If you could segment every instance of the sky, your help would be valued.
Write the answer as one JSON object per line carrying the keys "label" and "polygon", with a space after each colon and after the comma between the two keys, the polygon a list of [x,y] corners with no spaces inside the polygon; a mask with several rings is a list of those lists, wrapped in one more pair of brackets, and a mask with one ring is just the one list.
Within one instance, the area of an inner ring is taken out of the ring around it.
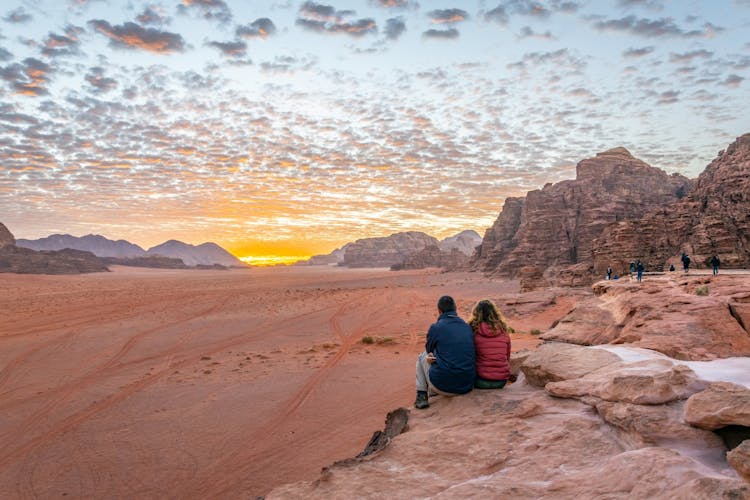
{"label": "sky", "polygon": [[574,176],[576,162],[619,145],[653,166],[695,178],[722,148],[750,129],[750,0],[476,0],[249,1],[245,0],[3,0],[0,4],[0,220],[19,238],[40,238],[53,233],[98,234],[150,247],[172,238],[195,244],[211,240],[252,263],[281,262],[327,252],[357,239],[416,229],[442,239],[469,228],[483,234],[500,212],[504,199]]}

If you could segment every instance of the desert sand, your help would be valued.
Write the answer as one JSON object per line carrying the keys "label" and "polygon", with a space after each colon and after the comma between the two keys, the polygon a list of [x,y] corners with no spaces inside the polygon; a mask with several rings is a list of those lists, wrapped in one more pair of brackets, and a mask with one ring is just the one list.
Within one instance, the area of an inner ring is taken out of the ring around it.
{"label": "desert sand", "polygon": [[[287,482],[314,479],[324,465],[356,455],[382,423],[386,413],[399,406],[410,406],[414,396],[414,361],[423,346],[426,329],[436,316],[435,303],[440,294],[454,295],[465,318],[476,299],[490,297],[506,305],[511,324],[524,331],[549,329],[553,321],[565,315],[577,298],[526,295],[518,302],[518,283],[488,280],[477,273],[441,273],[436,270],[399,272],[330,268],[276,268],[223,271],[162,270],[113,267],[113,272],[76,276],[0,275],[0,490],[10,498],[163,498],[254,497]],[[513,334],[514,350],[538,344],[535,335]],[[364,336],[371,336],[374,344],[363,344]]]}

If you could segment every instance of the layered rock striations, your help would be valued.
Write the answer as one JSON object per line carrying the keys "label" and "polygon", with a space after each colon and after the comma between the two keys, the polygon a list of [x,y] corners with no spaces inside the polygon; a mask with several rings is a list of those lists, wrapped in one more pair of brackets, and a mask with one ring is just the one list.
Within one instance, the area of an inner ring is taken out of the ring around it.
{"label": "layered rock striations", "polygon": [[422,232],[413,231],[392,234],[387,237],[381,237],[361,239],[349,244],[344,255],[343,265],[353,268],[371,267],[372,268],[397,266],[402,264],[410,256],[429,246],[437,247],[439,243],[437,239]]}
{"label": "layered rock striations", "polygon": [[695,267],[708,267],[712,256],[717,255],[724,267],[750,268],[750,134],[744,134],[718,155],[692,185],[684,198],[647,214],[637,220],[623,221],[606,228],[593,245],[593,264],[596,275],[602,275],[610,264],[617,273],[626,269],[629,261],[637,258],[642,260],[650,269],[659,270],[670,264],[680,267],[680,257],[683,251],[689,254]]}
{"label": "layered rock striations", "polygon": [[495,275],[515,277],[523,273],[538,281],[544,280],[552,284],[580,285],[590,282],[593,261],[594,241],[608,225],[621,221],[638,219],[654,208],[661,207],[677,200],[689,189],[690,180],[678,174],[669,175],[632,156],[625,148],[616,148],[579,162],[575,179],[547,185],[542,189],[529,192],[525,198],[508,198],[496,222],[487,231],[481,245],[472,258],[472,268]]}
{"label": "layered rock striations", "polygon": [[13,246],[17,243],[13,235],[7,228],[4,224],[0,223],[0,248],[8,246]]}

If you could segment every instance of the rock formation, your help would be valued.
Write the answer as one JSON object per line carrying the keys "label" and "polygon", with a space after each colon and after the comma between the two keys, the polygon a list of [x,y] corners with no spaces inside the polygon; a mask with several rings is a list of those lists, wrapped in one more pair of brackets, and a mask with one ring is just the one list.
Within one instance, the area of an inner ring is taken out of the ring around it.
{"label": "rock formation", "polygon": [[537,281],[545,281],[549,284],[580,285],[591,283],[594,241],[608,225],[621,221],[636,220],[652,209],[664,206],[679,199],[689,188],[689,180],[681,175],[670,175],[635,158],[625,148],[616,148],[579,162],[575,179],[547,185],[542,189],[529,192],[525,198],[508,198],[496,222],[486,232],[482,243],[473,256],[471,267],[494,275],[516,277],[521,272]]}
{"label": "rock formation", "polygon": [[345,253],[351,243],[349,243],[339,248],[338,248],[328,254],[315,255],[306,260],[297,262],[293,265],[304,266],[334,265],[343,265]]}
{"label": "rock formation", "polygon": [[103,236],[90,234],[82,237],[77,237],[66,234],[54,234],[47,237],[34,240],[22,239],[18,239],[16,244],[21,247],[28,248],[39,251],[44,250],[61,250],[66,248],[90,252],[99,257],[110,257],[123,258],[142,257],[146,255],[145,250],[139,246],[124,240],[111,240]]}
{"label": "rock formation", "polygon": [[[268,500],[282,498],[643,498],[666,499],[699,498],[750,498],[750,360],[747,356],[747,332],[731,331],[732,314],[719,315],[717,304],[728,310],[728,303],[750,301],[750,284],[744,275],[708,278],[709,296],[689,297],[698,280],[663,276],[639,285],[619,281],[595,286],[596,298],[557,326],[566,331],[566,340],[583,344],[612,342],[619,345],[590,346],[548,341],[533,350],[512,354],[511,368],[519,379],[502,390],[475,391],[460,397],[434,397],[428,410],[412,410],[408,422],[383,440],[373,438],[366,449],[377,451],[325,467],[316,481],[284,485],[266,495]],[[661,338],[662,352],[638,347],[653,338]],[[680,361],[661,353],[674,352],[694,361]],[[580,338],[573,335],[576,321],[582,326]],[[592,318],[600,317],[599,334]],[[682,305],[683,319],[676,315]],[[372,447],[373,441],[388,445]]]}
{"label": "rock formation", "polygon": [[[743,325],[743,317],[736,311],[747,305],[750,298],[742,276],[720,275],[713,277],[685,277],[676,274],[672,276],[650,277],[642,283],[623,281],[601,281],[593,286],[595,295],[582,301],[553,328],[541,335],[541,339],[561,341],[583,345],[625,344],[652,349],[676,359],[700,360],[734,356],[750,356],[750,334]],[[697,296],[695,292],[699,286],[708,286],[709,296]]]}
{"label": "rock formation", "polygon": [[718,255],[724,267],[750,267],[750,134],[744,134],[713,160],[693,184],[683,199],[653,211],[638,220],[623,221],[606,228],[593,244],[593,267],[596,275],[603,275],[608,265],[612,266],[615,272],[620,273],[626,269],[629,261],[639,257],[649,269],[660,270],[671,263],[680,268],[680,255],[685,250],[691,257],[694,267],[709,267],[708,262],[714,254]]}
{"label": "rock formation", "polygon": [[353,268],[372,267],[389,267],[402,264],[406,258],[428,246],[433,246],[437,247],[439,243],[437,239],[422,232],[414,231],[396,233],[386,237],[360,239],[348,245],[344,258],[343,265]]}
{"label": "rock formation", "polygon": [[171,258],[180,259],[188,266],[208,265],[219,264],[228,267],[247,267],[247,265],[215,243],[208,242],[198,245],[193,245],[174,240],[170,240],[166,242],[151,248],[147,252],[148,257],[157,255]]}
{"label": "rock formation", "polygon": [[471,256],[475,250],[482,242],[482,238],[476,231],[470,230],[465,230],[453,236],[444,239],[440,241],[439,246],[442,251],[449,253],[455,249],[467,256]]}
{"label": "rock formation", "polygon": [[13,235],[7,228],[4,224],[0,223],[0,248],[8,246],[13,246],[17,243]]}
{"label": "rock formation", "polygon": [[447,270],[457,270],[466,267],[469,262],[469,257],[457,248],[453,248],[449,251],[443,250],[438,246],[434,245],[429,245],[423,249],[406,257],[402,263],[391,266],[391,270],[420,269],[435,267]]}

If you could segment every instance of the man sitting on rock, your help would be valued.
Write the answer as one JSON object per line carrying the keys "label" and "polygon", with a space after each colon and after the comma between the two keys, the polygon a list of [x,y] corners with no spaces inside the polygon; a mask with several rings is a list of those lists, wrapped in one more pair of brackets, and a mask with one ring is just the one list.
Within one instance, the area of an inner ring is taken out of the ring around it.
{"label": "man sitting on rock", "polygon": [[457,316],[455,300],[449,296],[442,296],[437,305],[439,314],[437,322],[431,325],[428,331],[424,352],[419,355],[416,365],[416,384],[417,394],[415,408],[422,409],[429,407],[428,392],[449,396],[467,393],[473,389],[475,374],[475,353],[472,328],[463,320]]}

